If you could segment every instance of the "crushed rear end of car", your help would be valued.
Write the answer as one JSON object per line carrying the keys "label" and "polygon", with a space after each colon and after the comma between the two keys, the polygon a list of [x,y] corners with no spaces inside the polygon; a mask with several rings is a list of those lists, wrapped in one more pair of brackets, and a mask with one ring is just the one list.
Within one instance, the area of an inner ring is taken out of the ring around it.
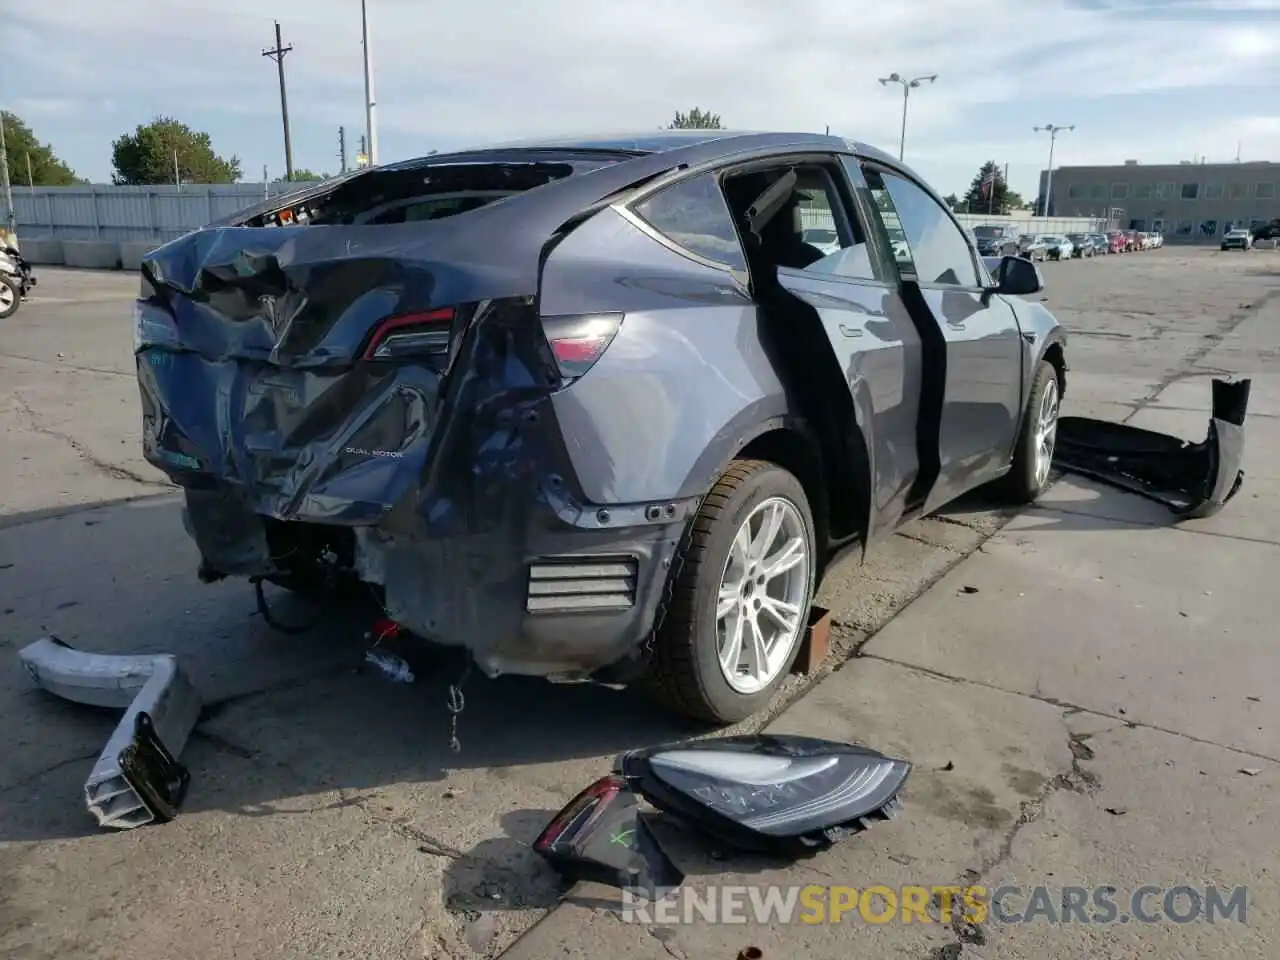
{"label": "crushed rear end of car", "polygon": [[201,578],[247,577],[323,594],[340,582],[364,583],[403,628],[437,642],[468,647],[485,672],[582,676],[631,658],[650,625],[686,515],[684,504],[588,504],[576,478],[569,447],[590,439],[565,435],[554,401],[604,353],[624,318],[620,315],[543,316],[538,303],[540,270],[563,225],[564,204],[538,198],[560,188],[570,206],[593,193],[572,184],[616,159],[584,161],[509,158],[377,168],[173,241],[145,258],[135,314],[135,354],[142,400],[144,456],[184,489],[184,523],[199,549]]}

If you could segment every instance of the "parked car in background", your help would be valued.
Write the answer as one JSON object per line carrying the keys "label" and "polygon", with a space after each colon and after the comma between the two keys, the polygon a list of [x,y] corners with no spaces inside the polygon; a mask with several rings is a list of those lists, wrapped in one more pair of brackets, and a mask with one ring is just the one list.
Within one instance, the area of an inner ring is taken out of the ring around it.
{"label": "parked car in background", "polygon": [[1013,227],[1006,225],[981,225],[976,227],[972,231],[979,254],[984,257],[993,256],[1017,255],[1020,251],[1018,232]]}
{"label": "parked car in background", "polygon": [[1225,234],[1221,242],[1220,249],[1226,251],[1234,249],[1247,250],[1252,249],[1254,239],[1247,228],[1234,228]]}
{"label": "parked car in background", "polygon": [[[944,200],[893,155],[824,134],[687,132],[526,143],[372,166],[268,201],[166,244],[144,257],[133,321],[144,456],[185,490],[184,525],[200,551],[200,578],[265,580],[324,599],[342,584],[365,584],[404,631],[466,650],[482,672],[644,684],[674,710],[719,724],[743,719],[769,704],[799,652],[817,582],[835,549],[883,543],[901,525],[993,481],[1015,502],[1032,502],[1048,485],[1065,378],[1065,332],[1035,296],[1044,282],[1028,260],[1005,256],[990,273]],[[829,210],[840,248],[830,255],[805,239],[802,213]]]}
{"label": "parked car in background", "polygon": [[1089,235],[1081,233],[1068,234],[1066,238],[1072,245],[1071,257],[1082,259],[1092,257],[1095,252],[1094,244],[1092,239]]}
{"label": "parked car in background", "polygon": [[1255,246],[1258,241],[1275,240],[1280,239],[1280,218],[1275,218],[1266,223],[1257,224],[1251,230],[1251,237]]}
{"label": "parked car in background", "polygon": [[1126,231],[1126,248],[1127,252],[1136,252],[1143,250],[1141,235],[1139,231],[1134,230]]}
{"label": "parked car in background", "polygon": [[1099,233],[1087,235],[1093,247],[1094,255],[1105,255],[1111,253],[1109,239],[1105,234]]}
{"label": "parked car in background", "polygon": [[1121,231],[1111,231],[1107,236],[1109,248],[1109,252],[1113,254],[1127,253],[1128,245],[1127,235]]}
{"label": "parked car in background", "polygon": [[1041,235],[1024,234],[1019,236],[1019,255],[1033,261],[1043,261],[1047,259],[1047,248]]}
{"label": "parked car in background", "polygon": [[1162,233],[1158,232],[1152,232],[1150,235],[1153,249],[1158,249],[1162,247],[1164,238]]}
{"label": "parked car in background", "polygon": [[807,228],[802,235],[805,242],[811,244],[825,254],[831,254],[841,249],[838,234],[834,228]]}
{"label": "parked car in background", "polygon": [[1064,235],[1045,235],[1043,238],[1048,259],[1055,260],[1070,260],[1074,254],[1074,243]]}

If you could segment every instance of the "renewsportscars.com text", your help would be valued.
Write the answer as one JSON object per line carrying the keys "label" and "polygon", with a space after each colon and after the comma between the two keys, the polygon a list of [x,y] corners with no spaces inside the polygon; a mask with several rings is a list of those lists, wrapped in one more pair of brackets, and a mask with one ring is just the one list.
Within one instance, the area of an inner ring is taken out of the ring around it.
{"label": "renewsportscars.com text", "polygon": [[1248,889],[1241,887],[1142,885],[1126,892],[1112,886],[970,886],[946,885],[924,886],[771,886],[725,885],[697,889],[682,887],[652,902],[639,892],[623,890],[621,915],[625,922],[671,925],[699,923],[783,925],[790,924],[891,923],[948,924],[958,919],[971,924],[1128,924],[1247,922]]}

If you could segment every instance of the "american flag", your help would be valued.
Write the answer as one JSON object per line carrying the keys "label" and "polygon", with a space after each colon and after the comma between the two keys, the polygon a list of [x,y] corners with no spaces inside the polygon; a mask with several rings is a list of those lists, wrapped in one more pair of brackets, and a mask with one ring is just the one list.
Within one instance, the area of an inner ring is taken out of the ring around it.
{"label": "american flag", "polygon": [[997,173],[994,169],[989,171],[982,181],[981,186],[982,195],[985,197],[993,190],[997,180]]}

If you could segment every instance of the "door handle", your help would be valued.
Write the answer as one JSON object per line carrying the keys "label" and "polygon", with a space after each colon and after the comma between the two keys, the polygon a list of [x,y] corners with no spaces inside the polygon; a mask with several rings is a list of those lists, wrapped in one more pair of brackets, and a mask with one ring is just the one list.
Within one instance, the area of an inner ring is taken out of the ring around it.
{"label": "door handle", "polygon": [[839,326],[840,331],[845,337],[856,338],[863,336],[863,332],[860,328],[854,327],[841,323]]}

